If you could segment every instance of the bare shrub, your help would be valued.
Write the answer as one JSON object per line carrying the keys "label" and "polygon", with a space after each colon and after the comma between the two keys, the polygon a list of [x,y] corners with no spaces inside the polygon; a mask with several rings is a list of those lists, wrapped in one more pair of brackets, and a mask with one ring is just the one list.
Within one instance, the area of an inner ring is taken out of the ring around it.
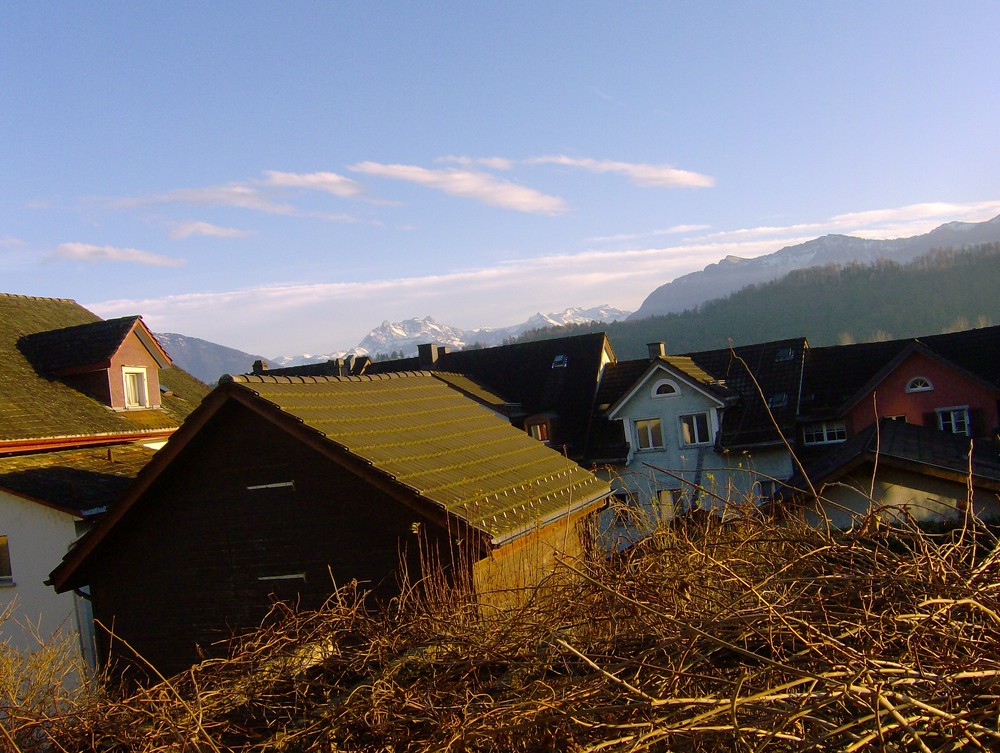
{"label": "bare shrub", "polygon": [[445,580],[436,583],[430,598],[413,589],[383,610],[370,610],[353,584],[341,589],[320,612],[274,614],[269,626],[234,645],[230,659],[210,662],[126,698],[96,699],[72,725],[60,724],[53,749],[79,751],[157,751],[510,750],[663,751],[918,750],[991,749],[1000,745],[996,708],[1000,692],[1000,609],[995,542],[974,518],[958,531],[934,537],[902,522],[871,532],[837,533],[745,512],[725,516],[704,515],[658,527],[646,540],[619,555],[563,565],[576,577],[557,580],[559,591],[506,610],[478,610],[467,592],[448,594]]}
{"label": "bare shrub", "polygon": [[[80,657],[76,633],[60,633],[44,639],[30,624],[17,623],[18,630],[26,635],[32,645],[27,649],[14,647],[8,643],[0,643],[0,750],[16,753],[40,750],[60,750],[56,740],[65,737],[72,738],[78,736],[81,712],[92,713],[95,706],[93,678]],[[0,616],[0,624],[12,620],[13,602]]]}

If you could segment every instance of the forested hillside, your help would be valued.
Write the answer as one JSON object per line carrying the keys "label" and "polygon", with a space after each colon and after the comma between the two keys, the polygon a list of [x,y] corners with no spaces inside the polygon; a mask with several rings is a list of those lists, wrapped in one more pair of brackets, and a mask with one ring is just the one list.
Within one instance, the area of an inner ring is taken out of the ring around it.
{"label": "forested hillside", "polygon": [[805,335],[813,346],[917,336],[1000,323],[1000,242],[960,250],[936,250],[906,265],[885,261],[872,265],[828,266],[795,271],[777,281],[748,287],[726,297],[707,302],[697,309],[639,320],[538,330],[525,334],[520,340],[527,340],[605,330],[620,360],[645,356],[647,342],[664,341],[669,352],[678,353],[726,347],[730,340],[737,345]]}

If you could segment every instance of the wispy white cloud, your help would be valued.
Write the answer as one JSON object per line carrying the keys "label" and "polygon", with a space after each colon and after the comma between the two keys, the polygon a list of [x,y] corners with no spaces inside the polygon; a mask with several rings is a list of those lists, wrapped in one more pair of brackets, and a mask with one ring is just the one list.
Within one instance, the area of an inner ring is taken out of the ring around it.
{"label": "wispy white cloud", "polygon": [[348,198],[359,195],[362,189],[358,183],[346,177],[330,172],[294,173],[275,171],[265,171],[265,179],[262,183],[269,186],[284,188],[295,188],[322,191],[341,197]]}
{"label": "wispy white cloud", "polygon": [[899,207],[840,214],[819,222],[764,226],[728,230],[701,236],[699,240],[714,241],[737,241],[758,238],[782,239],[783,244],[799,242],[796,238],[807,238],[830,233],[847,234],[870,239],[889,239],[923,234],[946,222],[956,221],[977,222],[992,218],[1000,212],[1000,200],[962,204],[948,203],[926,203],[907,205]]}
{"label": "wispy white cloud", "polygon": [[[403,278],[389,278],[364,282],[290,283],[219,292],[186,294],[154,299],[114,301],[86,304],[105,318],[138,311],[156,331],[179,332],[271,357],[307,352],[326,352],[354,347],[370,329],[385,319],[398,320],[430,314],[439,321],[460,327],[503,326],[524,321],[540,307],[547,313],[571,307],[606,303],[635,310],[653,287],[731,254],[758,255],[775,249],[764,240],[742,243],[705,243],[551,255],[485,267]],[[350,311],[350,316],[329,317],[330,310]]]}
{"label": "wispy white cloud", "polygon": [[111,202],[111,206],[119,208],[131,208],[170,204],[185,204],[210,207],[234,207],[258,211],[271,214],[313,216],[338,221],[354,221],[352,217],[346,215],[301,210],[295,205],[281,199],[279,195],[290,190],[305,190],[322,192],[342,198],[358,197],[362,192],[362,187],[355,181],[332,172],[295,173],[270,170],[264,172],[264,178],[230,182],[226,185],[177,189],[147,196],[121,198]]}
{"label": "wispy white cloud", "polygon": [[0,247],[11,248],[25,248],[28,244],[21,239],[10,236],[0,238]]}
{"label": "wispy white cloud", "polygon": [[590,242],[599,243],[610,242],[633,241],[646,238],[651,238],[672,235],[679,235],[700,232],[709,229],[710,225],[696,224],[687,224],[685,225],[678,225],[664,229],[659,229],[637,233],[626,233],[607,236],[599,236],[587,239]]}
{"label": "wispy white cloud", "polygon": [[626,176],[636,185],[643,187],[677,187],[700,188],[715,186],[715,179],[710,176],[661,164],[636,163],[588,158],[580,158],[563,155],[551,155],[531,158],[524,161],[528,164],[552,164],[578,168],[597,173],[620,173]]}
{"label": "wispy white cloud", "polygon": [[112,206],[123,208],[131,208],[167,204],[187,204],[199,206],[227,206],[255,210],[275,214],[293,214],[297,211],[293,205],[274,201],[255,186],[245,183],[234,182],[226,185],[197,188],[183,188],[143,197],[122,198],[112,202]]}
{"label": "wispy white cloud", "polygon": [[449,155],[449,156],[438,158],[437,162],[458,164],[467,167],[472,167],[479,166],[504,171],[512,169],[514,165],[514,161],[510,159],[501,157],[473,158],[462,156]]}
{"label": "wispy white cloud", "polygon": [[[180,332],[272,357],[307,352],[327,352],[354,347],[370,329],[385,319],[398,320],[429,314],[441,322],[461,327],[504,326],[524,321],[543,306],[543,313],[606,303],[634,310],[655,287],[731,255],[750,259],[817,236],[813,229],[847,221],[840,216],[820,223],[750,228],[683,240],[673,245],[660,243],[609,250],[590,250],[574,254],[554,254],[484,267],[404,278],[389,278],[367,282],[291,283],[215,293],[198,293],[160,298],[87,304],[89,308],[106,317],[141,312],[155,330]],[[999,201],[954,206],[954,213],[931,217],[931,227],[951,220],[984,221],[1000,213]],[[927,212],[911,206],[863,214],[886,224],[923,215]],[[351,311],[350,316],[329,317],[330,310]]]}
{"label": "wispy white cloud", "polygon": [[366,161],[349,166],[352,171],[372,176],[408,182],[439,190],[451,195],[478,200],[486,204],[528,213],[549,214],[558,214],[567,211],[566,203],[559,197],[548,195],[527,187],[499,179],[486,173],[471,170],[455,169],[433,170],[413,165],[389,164]]}
{"label": "wispy white cloud", "polygon": [[170,232],[170,237],[176,239],[183,239],[195,236],[203,236],[225,238],[238,238],[251,236],[255,232],[236,228],[220,227],[204,221],[192,221],[176,224]]}
{"label": "wispy white cloud", "polygon": [[60,244],[53,252],[52,259],[83,261],[88,263],[113,262],[134,263],[152,266],[171,267],[182,266],[186,262],[182,259],[174,258],[139,249],[71,242]]}

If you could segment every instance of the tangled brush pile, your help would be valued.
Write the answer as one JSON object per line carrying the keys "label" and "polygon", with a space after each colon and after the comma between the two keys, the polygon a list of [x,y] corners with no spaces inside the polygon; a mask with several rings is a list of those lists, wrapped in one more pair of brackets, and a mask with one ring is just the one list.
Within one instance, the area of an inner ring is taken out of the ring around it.
{"label": "tangled brush pile", "polygon": [[979,522],[936,537],[906,526],[877,532],[871,537],[823,531],[798,523],[738,515],[725,524],[712,516],[695,523],[662,527],[640,544],[611,559],[564,564],[576,576],[532,595],[519,609],[490,611],[465,594],[413,590],[386,610],[372,613],[354,588],[342,589],[319,613],[276,612],[266,627],[233,645],[230,659],[202,663],[188,672],[126,697],[105,697],[44,718],[19,718],[16,704],[6,706],[4,724],[36,749],[127,753],[151,751],[626,751],[979,750],[1000,748],[1000,605],[997,541]]}

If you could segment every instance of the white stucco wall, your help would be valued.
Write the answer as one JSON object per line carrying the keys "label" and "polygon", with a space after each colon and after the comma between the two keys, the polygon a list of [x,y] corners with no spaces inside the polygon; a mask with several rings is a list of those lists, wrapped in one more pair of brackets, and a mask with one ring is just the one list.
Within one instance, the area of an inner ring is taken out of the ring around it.
{"label": "white stucco wall", "polygon": [[58,594],[44,583],[77,536],[74,516],[0,490],[0,535],[7,536],[14,586],[0,586],[0,613],[10,615],[0,625],[0,639],[20,650],[28,651],[38,648],[38,638],[48,641],[55,634],[79,636],[74,593]]}
{"label": "white stucco wall", "polygon": [[[784,447],[768,448],[751,452],[716,453],[714,442],[722,416],[720,402],[665,369],[651,374],[613,414],[613,418],[623,420],[626,439],[632,448],[628,464],[605,469],[599,474],[609,481],[616,493],[623,494],[636,508],[625,513],[609,510],[601,521],[604,534],[619,542],[639,536],[662,519],[669,519],[674,511],[669,503],[662,505],[660,491],[679,490],[681,497],[679,512],[690,508],[697,500],[698,507],[721,507],[728,503],[755,502],[759,497],[757,483],[768,479],[785,480],[792,474],[791,456]],[[681,416],[705,412],[709,413],[710,443],[688,447],[682,443]],[[635,430],[636,420],[659,418],[662,424],[664,446],[660,449],[639,450]],[[665,378],[677,387],[676,395],[654,396],[654,386]],[[694,485],[705,488],[710,494],[698,493]]]}

